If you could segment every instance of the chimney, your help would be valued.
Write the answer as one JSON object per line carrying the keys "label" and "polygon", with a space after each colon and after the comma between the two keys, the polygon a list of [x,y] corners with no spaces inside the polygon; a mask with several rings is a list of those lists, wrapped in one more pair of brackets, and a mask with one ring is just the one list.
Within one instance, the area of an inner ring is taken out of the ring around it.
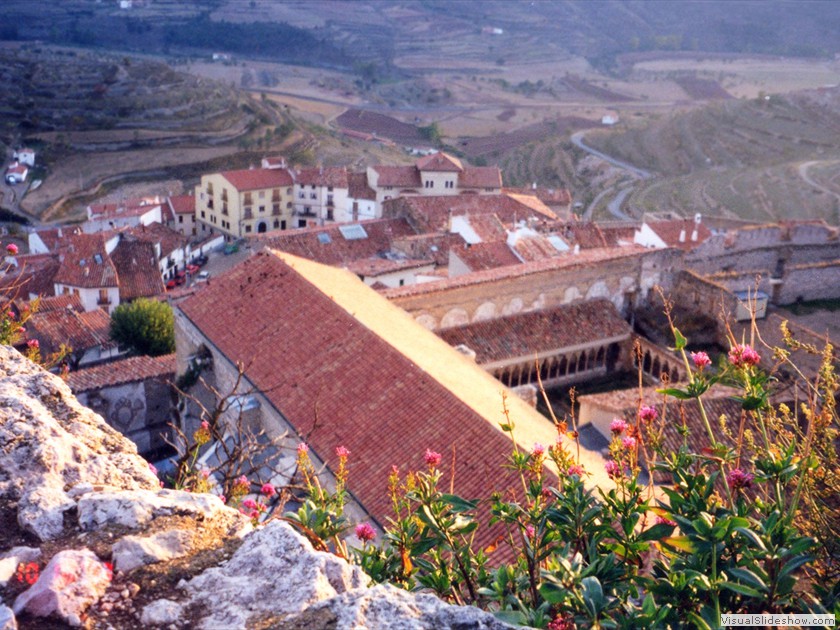
{"label": "chimney", "polygon": [[58,237],[61,238],[63,237],[63,233],[62,228],[59,227],[57,233]]}
{"label": "chimney", "polygon": [[576,243],[573,249],[573,254],[576,255],[580,253],[580,245]]}
{"label": "chimney", "polygon": [[697,229],[694,229],[691,234],[691,241],[696,242],[698,239],[698,233]]}
{"label": "chimney", "polygon": [[537,186],[537,182],[532,182],[532,190],[536,190]]}
{"label": "chimney", "polygon": [[681,229],[679,235],[678,239],[680,243],[684,243],[686,239],[686,233],[685,229]]}

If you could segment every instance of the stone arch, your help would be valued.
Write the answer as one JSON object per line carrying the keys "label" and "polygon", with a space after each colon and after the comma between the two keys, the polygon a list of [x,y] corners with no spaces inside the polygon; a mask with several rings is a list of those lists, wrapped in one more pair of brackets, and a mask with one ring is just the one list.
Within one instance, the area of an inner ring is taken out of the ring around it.
{"label": "stone arch", "polygon": [[586,299],[592,299],[602,297],[610,297],[610,292],[606,282],[602,281],[598,281],[591,285],[586,294]]}
{"label": "stone arch", "polygon": [[540,379],[544,381],[549,378],[551,368],[553,367],[554,359],[550,357],[550,358],[543,359],[540,365]]}
{"label": "stone arch", "polygon": [[476,310],[473,316],[472,321],[474,322],[490,320],[495,318],[497,309],[495,303],[491,302],[483,302]]}
{"label": "stone arch", "polygon": [[572,354],[569,360],[567,374],[574,374],[577,370],[578,358],[576,354]]}
{"label": "stone arch", "polygon": [[606,355],[605,349],[602,345],[598,350],[596,356],[596,360],[600,365],[604,364],[605,360],[605,353]]}
{"label": "stone arch", "polygon": [[646,351],[643,358],[643,372],[647,373],[651,373],[651,368],[652,362],[650,352]]}
{"label": "stone arch", "polygon": [[558,364],[557,362],[556,376],[561,377],[566,376],[568,368],[568,363],[567,358],[564,356],[560,358]]}
{"label": "stone arch", "polygon": [[437,320],[434,316],[427,314],[421,314],[416,317],[416,322],[425,328],[429,330],[435,330],[438,324]]}
{"label": "stone arch", "polygon": [[586,353],[582,351],[578,359],[577,372],[581,372],[586,370]]}
{"label": "stone arch", "polygon": [[583,296],[576,286],[571,286],[566,289],[564,293],[563,303],[566,304],[570,303],[581,298]]}
{"label": "stone arch", "polygon": [[652,370],[651,372],[654,377],[659,378],[661,373],[660,359],[657,357],[653,359]]}
{"label": "stone arch", "polygon": [[265,221],[259,221],[257,225],[257,232],[260,233],[265,233],[267,230],[267,225]]}
{"label": "stone arch", "polygon": [[680,379],[680,375],[676,367],[675,367],[671,369],[670,374],[670,378],[671,382],[678,382],[682,379]]}
{"label": "stone arch", "polygon": [[596,360],[596,351],[594,348],[589,351],[587,358],[587,365],[588,369],[594,369],[596,366],[595,362]]}
{"label": "stone arch", "polygon": [[444,315],[441,320],[440,325],[441,328],[445,328],[469,324],[469,314],[462,308],[453,308]]}
{"label": "stone arch", "polygon": [[522,311],[524,303],[521,298],[517,297],[512,299],[511,299],[509,303],[504,306],[502,310],[502,315],[506,316],[518,313]]}

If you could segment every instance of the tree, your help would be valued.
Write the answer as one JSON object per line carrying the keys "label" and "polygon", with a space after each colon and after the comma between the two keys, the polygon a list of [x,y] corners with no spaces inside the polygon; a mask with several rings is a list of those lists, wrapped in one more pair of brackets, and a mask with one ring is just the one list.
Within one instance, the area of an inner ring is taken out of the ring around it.
{"label": "tree", "polygon": [[123,346],[129,347],[133,353],[153,356],[157,356],[174,352],[175,348],[174,327],[174,316],[171,308],[168,304],[142,298],[133,302],[119,305],[112,314],[110,334],[111,339]]}

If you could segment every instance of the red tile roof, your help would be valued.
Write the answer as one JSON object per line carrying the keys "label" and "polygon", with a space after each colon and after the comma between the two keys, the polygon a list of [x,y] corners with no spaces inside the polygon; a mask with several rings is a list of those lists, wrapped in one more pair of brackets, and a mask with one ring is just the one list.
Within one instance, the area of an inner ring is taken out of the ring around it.
{"label": "red tile roof", "polygon": [[79,295],[66,295],[42,297],[39,302],[38,312],[46,312],[54,310],[74,310],[77,312],[84,312],[84,308]]}
{"label": "red tile roof", "polygon": [[288,170],[275,168],[267,169],[259,168],[261,169],[250,169],[227,171],[220,173],[226,179],[239,191],[248,191],[280,187],[293,186],[293,179]]}
{"label": "red tile roof", "polygon": [[417,196],[396,198],[383,202],[383,216],[407,216],[422,231],[448,231],[450,215],[496,215],[503,224],[511,225],[516,221],[525,220],[531,217],[538,219],[548,218],[553,219],[558,218],[551,211],[537,200],[532,198],[538,205],[527,203],[507,195],[459,195],[457,196]]}
{"label": "red tile roof", "polygon": [[459,188],[485,188],[501,189],[502,183],[501,171],[496,167],[468,167],[459,175],[458,184]]}
{"label": "red tile roof", "polygon": [[523,236],[517,239],[513,247],[516,253],[523,261],[528,262],[563,255],[568,255],[568,251],[563,251],[559,250],[543,235],[537,234],[535,235]]}
{"label": "red tile roof", "polygon": [[313,167],[311,168],[301,168],[296,171],[294,178],[296,184],[305,185],[325,186],[345,189],[349,187],[348,174],[346,168],[342,167]]}
{"label": "red tile roof", "polygon": [[464,168],[460,160],[448,154],[441,152],[422,157],[416,161],[416,167],[419,171],[442,172],[463,172]]}
{"label": "red tile roof", "polygon": [[392,288],[385,293],[389,299],[420,295],[502,280],[523,277],[539,272],[560,269],[572,270],[577,267],[584,267],[601,262],[626,258],[639,258],[645,255],[646,250],[638,246],[631,247],[584,250],[575,254],[481,271],[432,283],[418,284],[404,287]]}
{"label": "red tile roof", "polygon": [[453,247],[450,251],[468,267],[472,272],[512,265],[517,265],[523,263],[503,240],[494,242],[478,243],[470,245],[465,243]]}
{"label": "red tile roof", "polygon": [[376,165],[372,167],[378,174],[377,187],[383,187],[387,186],[396,187],[401,187],[418,188],[422,185],[420,173],[414,166],[388,166]]}
{"label": "red tile roof", "polygon": [[[677,247],[686,250],[692,249],[704,241],[711,236],[711,231],[703,223],[697,224],[692,220],[688,219],[682,220],[672,220],[648,222],[647,225],[665,242],[667,247]],[[692,240],[692,235],[695,230],[697,231],[697,236],[696,240]],[[679,241],[682,234],[683,240]]]}
{"label": "red tile roof", "polygon": [[505,241],[507,237],[507,231],[498,216],[494,214],[490,215],[478,214],[470,214],[467,218],[469,225],[482,242]]}
{"label": "red tile roof", "polygon": [[395,272],[408,270],[430,265],[434,265],[434,261],[430,259],[426,260],[410,259],[398,259],[378,258],[378,257],[353,261],[348,263],[345,268],[358,275],[368,278],[384,275]]}
{"label": "red tile roof", "polygon": [[122,233],[124,237],[154,244],[159,244],[160,248],[160,259],[165,258],[175,251],[186,247],[188,241],[187,237],[177,231],[162,224],[154,222],[148,225],[142,225],[126,229]]}
{"label": "red tile roof", "polygon": [[173,381],[176,370],[176,354],[170,354],[157,357],[139,356],[127,358],[71,372],[67,375],[67,384],[75,394],[151,379],[157,379]]}
{"label": "red tile roof", "polygon": [[117,287],[118,283],[116,270],[106,250],[105,244],[107,239],[105,233],[94,234],[75,234],[64,238],[59,242],[60,266],[53,282],[80,288],[94,288]]}
{"label": "red tile roof", "polygon": [[511,188],[505,187],[503,192],[534,195],[544,203],[550,206],[568,206],[572,201],[571,193],[568,189],[560,188],[549,188],[542,186],[527,186],[520,188]]}
{"label": "red tile roof", "polygon": [[118,273],[120,301],[129,301],[141,297],[151,297],[165,292],[165,288],[158,265],[153,243],[140,241],[136,241],[122,238],[111,254],[111,258]]}
{"label": "red tile roof", "polygon": [[58,228],[37,230],[37,234],[38,236],[50,252],[56,251],[62,239],[70,235],[83,233],[80,228]]}
{"label": "red tile roof", "polygon": [[405,219],[378,219],[357,223],[362,226],[367,234],[366,238],[348,240],[341,233],[340,226],[334,225],[290,231],[282,231],[264,235],[254,236],[253,241],[255,247],[268,247],[329,265],[344,265],[351,262],[370,258],[391,250],[391,240],[417,234]]}
{"label": "red tile roof", "polygon": [[190,194],[186,195],[170,196],[167,201],[170,208],[174,214],[195,214],[195,196]]}
{"label": "red tile roof", "polygon": [[476,352],[476,360],[480,365],[512,359],[525,357],[533,359],[537,353],[562,349],[618,337],[627,338],[631,332],[630,326],[619,314],[612,302],[605,299],[596,299],[549,309],[528,312],[490,320],[482,321],[438,331],[439,336],[452,346],[464,344]]}
{"label": "red tile roof", "polygon": [[352,173],[348,174],[348,183],[349,191],[348,196],[352,199],[363,199],[372,201],[376,199],[376,193],[368,184],[367,177],[367,173],[364,172],[360,173]]}
{"label": "red tile roof", "polygon": [[[313,452],[335,470],[337,460],[333,450],[340,445],[351,450],[349,490],[380,524],[392,512],[387,492],[387,475],[392,465],[415,469],[425,467],[422,456],[427,447],[444,454],[444,484],[449,485],[450,457],[454,463],[454,492],[469,498],[486,497],[491,489],[512,487],[514,477],[503,470],[511,443],[489,416],[484,417],[454,394],[433,371],[471,375],[471,392],[493,392],[496,386],[490,377],[446,349],[434,336],[369,289],[362,287],[350,274],[289,257],[292,267],[277,255],[264,252],[251,257],[181,304],[181,311],[227,359],[247,365],[247,377],[308,442]],[[529,425],[533,412],[518,401],[510,401],[523,416],[516,425],[554,431],[540,419]],[[409,343],[424,349],[440,349],[422,354],[429,366],[422,367],[396,347]],[[480,545],[491,541],[493,533],[482,527],[476,535]],[[316,275],[330,294],[312,284]]]}
{"label": "red tile roof", "polygon": [[4,274],[0,276],[0,292],[7,293],[13,297],[26,298],[29,294],[45,296],[52,296],[54,292],[54,278],[59,268],[58,256],[54,254],[39,254],[35,255],[19,255],[15,257],[18,264],[17,268],[11,268]]}
{"label": "red tile roof", "polygon": [[12,164],[7,167],[6,174],[15,174],[22,175],[28,172],[28,167],[23,164]]}
{"label": "red tile roof", "polygon": [[38,339],[43,354],[59,351],[61,344],[67,344],[78,354],[97,347],[111,347],[115,345],[109,340],[110,318],[108,313],[101,309],[89,312],[79,312],[69,309],[61,309],[44,312],[37,312],[27,321],[27,339]]}
{"label": "red tile roof", "polygon": [[157,208],[162,208],[163,204],[155,198],[148,199],[133,199],[118,203],[92,204],[89,207],[91,215],[91,219],[102,219],[132,216],[141,216]]}

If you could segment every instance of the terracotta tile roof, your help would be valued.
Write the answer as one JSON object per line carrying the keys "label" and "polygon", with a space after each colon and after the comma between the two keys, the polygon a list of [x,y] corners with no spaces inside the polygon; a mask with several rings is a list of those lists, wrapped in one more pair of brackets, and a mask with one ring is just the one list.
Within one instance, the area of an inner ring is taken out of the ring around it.
{"label": "terracotta tile roof", "polygon": [[176,370],[176,354],[170,354],[157,357],[139,356],[127,358],[71,372],[67,375],[67,383],[75,395],[81,393],[134,382],[156,379],[173,381]]}
{"label": "terracotta tile roof", "polygon": [[[686,250],[692,249],[704,241],[711,236],[711,231],[701,222],[698,226],[693,220],[687,219],[681,220],[673,220],[648,222],[647,225],[670,247],[677,247]],[[697,240],[692,240],[693,230],[697,230]],[[684,240],[680,241],[680,234],[683,234]]]}
{"label": "terracotta tile roof", "polygon": [[133,216],[141,216],[163,205],[157,198],[152,198],[148,199],[135,199],[127,200],[121,203],[91,204],[88,208],[90,209],[91,219],[101,220],[111,218]]}
{"label": "terracotta tile roof", "polygon": [[351,262],[370,258],[391,250],[391,243],[393,239],[414,235],[416,233],[405,219],[377,219],[358,223],[365,231],[368,237],[348,240],[343,236],[339,225],[330,225],[322,227],[276,232],[272,234],[255,236],[252,241],[256,247],[268,247],[329,265],[344,265]]}
{"label": "terracotta tile roof", "polygon": [[418,188],[422,186],[420,172],[413,166],[388,166],[376,165],[372,167],[378,174],[377,186],[381,188],[386,186],[401,187]]}
{"label": "terracotta tile roof", "polygon": [[600,248],[611,246],[605,237],[600,227],[597,223],[588,221],[570,221],[568,222],[558,223],[547,228],[552,231],[555,231],[571,244],[575,245],[579,245],[581,249]]}
{"label": "terracotta tile roof", "polygon": [[58,296],[49,296],[41,298],[39,304],[38,312],[47,312],[55,310],[74,310],[80,313],[85,311],[79,295],[60,295]]}
{"label": "terracotta tile roof", "polygon": [[417,268],[434,264],[434,260],[402,259],[374,258],[370,258],[352,261],[346,264],[345,268],[354,273],[368,278],[383,275],[390,273]]}
{"label": "terracotta tile roof", "polygon": [[473,272],[496,268],[511,265],[517,265],[523,263],[503,240],[494,242],[478,243],[470,245],[465,243],[455,246],[450,250]]}
{"label": "terracotta tile roof", "polygon": [[174,214],[195,214],[195,196],[190,194],[186,195],[170,196],[167,201],[168,206]]}
{"label": "terracotta tile roof", "polygon": [[459,326],[438,331],[439,336],[451,346],[464,344],[476,352],[476,360],[480,365],[512,359],[525,357],[533,359],[537,353],[558,350],[618,337],[627,338],[631,332],[629,324],[624,320],[610,301],[605,299],[596,299],[549,309],[534,311]]}
{"label": "terracotta tile roof", "polygon": [[57,228],[37,230],[37,234],[47,248],[51,252],[56,251],[61,240],[66,237],[73,234],[79,234],[82,232],[80,228],[68,228]]}
{"label": "terracotta tile roof", "polygon": [[175,230],[159,223],[150,223],[152,224],[138,226],[126,229],[122,233],[125,238],[137,239],[136,240],[160,245],[160,259],[165,258],[175,251],[186,247],[188,240],[186,236]]}
{"label": "terracotta tile roof", "polygon": [[285,157],[279,156],[273,156],[269,157],[266,157],[262,160],[266,168],[285,168],[287,162]]}
{"label": "terracotta tile roof", "polygon": [[115,345],[109,340],[110,318],[107,312],[101,309],[89,312],[77,312],[71,309],[61,309],[36,313],[27,321],[27,339],[38,339],[43,354],[57,351],[63,343],[72,347],[73,351],[79,353],[98,347],[111,347]]}
{"label": "terracotta tile roof", "polygon": [[507,232],[504,225],[497,215],[472,214],[467,216],[467,220],[470,226],[482,242],[503,241],[507,239]]}
{"label": "terracotta tile roof", "polygon": [[293,178],[287,169],[261,169],[248,169],[228,171],[222,172],[221,175],[226,179],[239,191],[247,191],[280,187],[293,186]]}
{"label": "terracotta tile roof", "polygon": [[390,289],[386,294],[389,299],[420,295],[490,282],[527,276],[539,272],[560,269],[567,269],[571,272],[575,267],[585,267],[602,262],[624,258],[637,259],[643,256],[646,252],[645,248],[634,246],[633,247],[584,250],[577,254],[568,255],[520,264],[481,271],[433,283],[420,284]]}
{"label": "terracotta tile roof", "polygon": [[[537,234],[522,237],[516,240],[513,248],[521,260],[528,262],[563,255],[568,255],[569,251],[562,251],[558,249],[543,235]],[[562,238],[558,236],[555,238]]]}
{"label": "terracotta tile roof", "polygon": [[349,173],[348,176],[349,197],[352,199],[376,200],[376,193],[373,189],[369,187],[367,179],[367,173],[363,172],[361,173]]}
{"label": "terracotta tile roof", "polygon": [[58,256],[54,254],[38,254],[36,255],[20,255],[16,256],[18,267],[9,269],[5,274],[0,275],[0,292],[9,292],[13,296],[25,298],[30,294],[45,296],[52,296],[54,292],[54,278],[60,266]]}
{"label": "terracotta tile roof", "polygon": [[110,255],[118,275],[120,301],[129,301],[141,297],[151,297],[165,292],[165,288],[158,265],[153,243],[126,239],[121,239],[117,246]]}
{"label": "terracotta tile roof", "polygon": [[107,239],[104,232],[94,234],[76,234],[62,238],[59,244],[60,260],[60,266],[53,282],[81,288],[101,288],[118,286],[116,270],[106,250],[105,244]]}
{"label": "terracotta tile roof", "polygon": [[458,188],[486,188],[501,189],[502,183],[501,171],[496,167],[491,167],[467,167],[458,177]]}
{"label": "terracotta tile roof", "polygon": [[[313,452],[335,470],[337,459],[333,450],[341,444],[351,451],[348,489],[380,524],[392,512],[387,492],[387,475],[391,465],[414,469],[425,467],[422,457],[426,447],[444,454],[444,484],[449,486],[449,459],[454,460],[454,492],[469,498],[484,497],[494,488],[507,489],[515,482],[502,468],[511,445],[497,425],[503,419],[498,382],[349,273],[279,253],[262,252],[241,263],[179,306],[184,316],[201,330],[213,346],[230,360],[248,365],[247,378],[289,420],[301,437],[305,434]],[[508,399],[512,415],[517,418],[517,439],[529,449],[534,442],[549,444],[556,438],[552,425],[521,400]],[[493,532],[481,527],[476,537],[480,545],[493,539]],[[594,458],[587,469],[600,469]]]}
{"label": "terracotta tile roof", "polygon": [[12,164],[7,167],[6,172],[8,174],[13,174],[22,175],[28,173],[28,167],[23,164]]}
{"label": "terracotta tile roof", "polygon": [[537,205],[519,200],[509,195],[461,195],[457,196],[421,196],[403,197],[383,202],[383,216],[407,216],[421,231],[448,231],[450,215],[496,215],[503,224],[510,225],[517,221],[533,218],[557,218],[552,211],[542,204]]}
{"label": "terracotta tile roof", "polygon": [[633,244],[636,229],[633,225],[621,226],[605,226],[598,226],[607,246],[623,246]]}
{"label": "terracotta tile roof", "polygon": [[294,177],[295,183],[302,185],[327,186],[345,189],[349,187],[348,173],[345,167],[313,167],[311,168],[301,168],[296,171]]}
{"label": "terracotta tile roof", "polygon": [[[682,401],[656,393],[657,387],[647,387],[642,389],[642,404],[656,407],[658,414],[658,419],[653,426],[661,429],[661,442],[666,453],[679,451],[685,438],[692,452],[698,453],[711,446],[697,400]],[[716,385],[703,394],[703,403],[717,440],[730,447],[734,447],[734,442],[725,436],[719,428],[718,419],[724,414],[727,418],[729,427],[736,434],[741,415],[741,404],[731,398],[739,393],[737,389]],[[639,392],[638,387],[599,394],[584,395],[579,397],[580,404],[589,403],[624,419],[632,425],[637,419]],[[658,483],[670,482],[670,475],[655,471],[654,478]],[[688,431],[686,438],[680,433],[684,423]],[[748,418],[745,428],[756,430]]]}
{"label": "terracotta tile roof", "polygon": [[451,246],[456,246],[464,242],[460,235],[452,233],[429,233],[427,234],[414,234],[393,239],[391,243],[392,249],[403,252],[415,258],[433,258],[437,266],[447,266],[449,261],[449,251]]}
{"label": "terracotta tile roof", "polygon": [[505,187],[502,192],[530,195],[536,196],[541,201],[547,205],[552,206],[568,206],[572,201],[571,193],[568,189],[560,188],[549,188],[542,186],[527,186],[520,188],[513,188]]}
{"label": "terracotta tile roof", "polygon": [[416,161],[416,167],[419,171],[442,172],[463,172],[464,168],[460,160],[448,154],[441,152],[422,157]]}

